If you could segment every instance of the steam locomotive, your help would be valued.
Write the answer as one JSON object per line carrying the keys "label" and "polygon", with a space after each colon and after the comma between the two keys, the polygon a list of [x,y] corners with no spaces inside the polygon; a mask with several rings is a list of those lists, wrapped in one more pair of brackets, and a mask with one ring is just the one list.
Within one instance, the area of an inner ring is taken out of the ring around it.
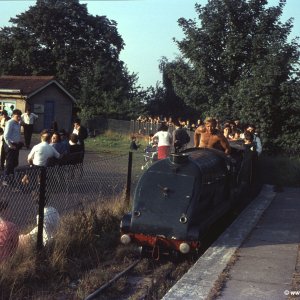
{"label": "steam locomotive", "polygon": [[192,148],[176,154],[171,154],[169,158],[156,162],[147,169],[141,177],[137,185],[134,196],[132,211],[124,216],[120,224],[121,232],[121,240],[123,244],[135,243],[152,251],[152,255],[156,256],[165,251],[173,251],[185,254],[199,249],[202,239],[211,225],[232,208],[245,186],[249,186],[253,179],[253,166],[255,159],[255,153],[245,154],[243,147],[236,145],[231,145],[232,153],[230,157],[218,150],[206,148]]}

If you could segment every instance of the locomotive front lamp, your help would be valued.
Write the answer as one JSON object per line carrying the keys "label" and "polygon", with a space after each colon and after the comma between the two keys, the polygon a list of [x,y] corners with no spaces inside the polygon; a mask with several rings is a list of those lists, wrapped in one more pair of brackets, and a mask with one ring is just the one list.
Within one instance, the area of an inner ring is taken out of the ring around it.
{"label": "locomotive front lamp", "polygon": [[123,234],[120,239],[121,241],[121,243],[125,244],[123,245],[128,245],[131,241],[131,239],[129,235],[125,234]]}
{"label": "locomotive front lamp", "polygon": [[183,244],[182,242],[179,246],[179,251],[184,254],[186,254],[190,252],[190,247],[188,243],[183,242]]}

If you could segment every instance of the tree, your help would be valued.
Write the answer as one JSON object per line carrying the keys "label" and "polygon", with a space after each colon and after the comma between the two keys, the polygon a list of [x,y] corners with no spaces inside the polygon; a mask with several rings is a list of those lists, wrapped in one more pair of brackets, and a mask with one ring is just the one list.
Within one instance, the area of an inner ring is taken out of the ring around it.
{"label": "tree", "polygon": [[144,99],[145,99],[145,114],[151,116],[161,116],[163,115],[162,108],[164,106],[165,96],[165,88],[161,86],[161,85],[157,83],[155,87],[151,86],[147,89],[146,95]]}
{"label": "tree", "polygon": [[126,69],[123,62],[119,60],[119,55],[124,46],[124,42],[117,30],[117,23],[108,19],[104,16],[93,16],[88,14],[86,4],[80,4],[78,0],[38,0],[35,6],[31,6],[27,11],[10,20],[14,26],[2,28],[0,32],[0,73],[8,75],[53,75],[64,84],[67,89],[79,100],[78,104],[83,107],[92,103],[96,109],[96,113],[111,112],[116,112],[123,107],[116,107],[123,101],[127,101],[131,98],[124,98],[130,91],[133,82]]}
{"label": "tree", "polygon": [[215,116],[222,119],[236,117],[245,122],[253,122],[259,125],[265,145],[271,150],[274,145],[276,136],[284,131],[285,120],[280,112],[283,108],[282,99],[289,99],[291,105],[295,100],[291,94],[284,96],[287,92],[286,85],[293,85],[300,80],[297,74],[299,59],[299,45],[295,39],[290,44],[287,40],[292,28],[292,19],[282,24],[280,19],[284,5],[273,7],[267,7],[267,0],[210,0],[205,7],[197,4],[195,8],[199,18],[199,24],[194,20],[179,19],[179,23],[186,37],[181,41],[176,41],[183,56],[173,62],[174,67],[169,72],[175,91],[186,103]]}
{"label": "tree", "polygon": [[197,110],[192,110],[188,103],[185,103],[181,97],[176,93],[173,84],[172,79],[169,75],[173,67],[173,64],[168,62],[167,58],[162,58],[160,62],[159,68],[162,74],[162,82],[165,89],[165,97],[163,105],[164,111],[164,116],[171,115],[174,119],[179,117],[186,118],[195,117],[197,113]]}
{"label": "tree", "polygon": [[85,119],[92,118],[95,116],[111,117],[121,119],[135,118],[143,109],[142,104],[145,93],[137,84],[137,76],[134,74],[129,74],[127,69],[121,64],[117,62],[97,60],[92,68],[86,68],[82,74],[81,81],[82,83],[81,98],[82,114]]}

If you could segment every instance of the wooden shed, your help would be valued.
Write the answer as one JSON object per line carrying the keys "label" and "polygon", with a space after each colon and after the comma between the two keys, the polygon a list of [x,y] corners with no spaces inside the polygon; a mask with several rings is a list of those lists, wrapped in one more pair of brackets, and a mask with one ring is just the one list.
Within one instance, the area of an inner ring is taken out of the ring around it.
{"label": "wooden shed", "polygon": [[75,98],[56,80],[54,76],[0,76],[0,110],[6,109],[9,113],[11,105],[13,105],[15,109],[20,109],[24,113],[27,107],[30,107],[32,112],[38,115],[39,118],[34,126],[34,131],[39,132],[44,129],[51,129],[53,122],[57,122],[58,128],[67,130],[68,132],[72,127],[72,112],[75,102]]}

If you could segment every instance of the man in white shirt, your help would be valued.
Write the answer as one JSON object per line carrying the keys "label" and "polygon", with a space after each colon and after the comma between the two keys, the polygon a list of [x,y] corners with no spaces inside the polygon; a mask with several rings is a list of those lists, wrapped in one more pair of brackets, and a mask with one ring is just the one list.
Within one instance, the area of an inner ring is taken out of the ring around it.
{"label": "man in white shirt", "polygon": [[5,126],[3,138],[4,142],[4,148],[6,160],[6,164],[4,172],[6,176],[14,174],[14,169],[18,166],[19,162],[19,150],[22,148],[23,144],[21,141],[20,124],[21,116],[22,112],[17,109],[13,111],[12,118],[7,122]]}
{"label": "man in white shirt", "polygon": [[30,147],[31,139],[33,131],[33,127],[34,123],[38,118],[39,117],[35,114],[31,112],[30,108],[27,108],[26,112],[25,113],[21,115],[22,123],[22,125],[24,129],[24,135],[25,145],[28,150]]}
{"label": "man in white shirt", "polygon": [[48,159],[54,157],[58,159],[60,158],[60,154],[56,151],[54,147],[50,146],[49,142],[51,137],[49,133],[45,130],[43,130],[41,134],[41,143],[38,144],[33,147],[28,156],[28,163],[37,166],[47,166],[47,163]]}

